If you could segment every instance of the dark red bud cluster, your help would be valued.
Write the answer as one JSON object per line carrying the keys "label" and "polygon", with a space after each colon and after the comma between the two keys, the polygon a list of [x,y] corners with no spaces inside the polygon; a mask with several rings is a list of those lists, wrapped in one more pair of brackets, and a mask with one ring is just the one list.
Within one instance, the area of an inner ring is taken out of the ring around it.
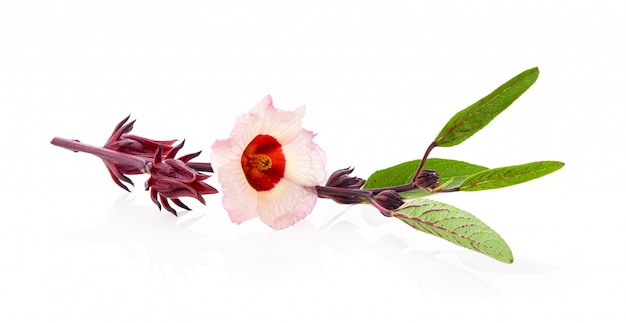
{"label": "dark red bud cluster", "polygon": [[212,172],[211,163],[195,162],[190,161],[201,154],[200,152],[189,154],[179,158],[174,157],[184,145],[184,141],[174,147],[175,140],[154,140],[135,135],[129,134],[133,127],[135,121],[128,122],[129,116],[115,126],[115,130],[102,148],[82,143],[76,140],[71,140],[55,137],[50,143],[76,152],[80,151],[92,154],[101,158],[108,170],[114,182],[123,189],[130,191],[122,182],[135,185],[126,175],[149,173],[150,177],[145,184],[145,188],[149,191],[153,201],[161,210],[162,206],[168,211],[176,215],[176,211],[169,204],[168,199],[183,209],[190,210],[187,206],[180,201],[180,197],[192,197],[205,204],[203,195],[217,193],[217,190],[203,181],[211,177],[203,172]]}
{"label": "dark red bud cluster", "polygon": [[[161,154],[166,155],[174,148],[173,144],[178,140],[154,140],[130,134],[129,133],[133,128],[135,120],[128,122],[130,115],[117,124],[112,134],[103,147],[103,148],[119,152],[125,154],[142,158],[148,162],[153,159],[158,148],[161,147]],[[125,175],[132,175],[145,173],[145,169],[138,169],[134,166],[109,159],[102,158],[103,161],[115,183],[122,188],[128,191],[130,190],[123,184],[122,181],[134,186],[133,182]]]}
{"label": "dark red bud cluster", "polygon": [[180,201],[179,197],[193,197],[205,205],[205,201],[202,195],[207,194],[214,194],[219,191],[202,181],[210,177],[209,175],[202,174],[187,165],[190,160],[200,155],[200,152],[191,154],[175,159],[175,155],[184,144],[184,140],[181,144],[175,147],[163,158],[160,145],[156,150],[153,162],[147,164],[146,169],[150,173],[150,178],[146,181],[145,186],[146,190],[150,190],[150,194],[153,201],[160,209],[162,205],[168,211],[175,215],[177,214],[168,202],[168,198],[175,204],[183,209],[190,210],[187,206]]}

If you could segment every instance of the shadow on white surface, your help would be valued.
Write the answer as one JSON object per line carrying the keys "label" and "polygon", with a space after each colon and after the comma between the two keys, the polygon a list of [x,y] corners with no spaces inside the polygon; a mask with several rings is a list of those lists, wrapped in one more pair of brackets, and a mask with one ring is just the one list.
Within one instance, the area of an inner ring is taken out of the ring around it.
{"label": "shadow on white surface", "polygon": [[[276,231],[269,230],[249,233],[199,233],[193,227],[204,217],[186,213],[178,219],[156,212],[153,205],[134,205],[132,196],[124,195],[116,201],[103,222],[98,226],[66,235],[61,238],[64,243],[116,244],[122,253],[138,261],[145,257],[153,270],[165,281],[172,272],[192,281],[192,275],[220,272],[226,279],[239,282],[288,283],[338,274],[343,275],[351,271],[365,278],[387,279],[391,275],[395,275],[393,281],[404,281],[414,286],[425,296],[465,297],[470,294],[477,299],[498,299],[502,297],[497,290],[480,278],[480,274],[485,272],[509,275],[545,273],[558,270],[553,266],[528,259],[518,259],[515,266],[501,264],[482,255],[454,249],[432,253],[421,252],[393,233],[384,233],[373,241],[361,233],[358,226],[342,217],[343,210],[329,222],[318,228],[306,219],[288,229]],[[338,257],[344,258],[338,262],[328,257]],[[337,262],[345,267],[337,269]],[[382,222],[371,225],[379,226]]]}

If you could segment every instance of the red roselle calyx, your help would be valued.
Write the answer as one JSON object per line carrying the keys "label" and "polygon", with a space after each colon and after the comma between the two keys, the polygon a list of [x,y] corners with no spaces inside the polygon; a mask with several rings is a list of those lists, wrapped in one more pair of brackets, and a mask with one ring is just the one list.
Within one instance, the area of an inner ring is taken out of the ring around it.
{"label": "red roselle calyx", "polygon": [[218,193],[216,189],[202,181],[211,177],[199,172],[212,172],[211,163],[189,162],[201,153],[199,152],[174,159],[175,155],[184,146],[184,141],[173,147],[175,140],[160,141],[129,134],[133,127],[135,120],[127,123],[129,116],[118,124],[103,148],[82,143],[77,140],[72,140],[56,137],[52,139],[51,144],[77,152],[84,152],[100,157],[103,161],[115,183],[125,190],[130,191],[122,182],[133,185],[133,183],[126,175],[149,173],[151,176],[146,183],[146,190],[150,190],[151,198],[159,208],[163,207],[176,216],[176,211],[168,204],[168,199],[183,208],[189,210],[187,206],[180,201],[180,197],[192,197],[204,204],[204,199],[202,195]]}
{"label": "red roselle calyx", "polygon": [[[178,140],[167,140],[163,141],[150,139],[134,135],[129,133],[133,128],[135,120],[127,123],[130,116],[128,116],[117,125],[112,134],[103,147],[127,154],[145,158],[147,160],[152,160],[159,146],[161,147],[162,155],[166,155],[174,148],[173,144]],[[125,170],[123,173],[128,174],[139,174],[143,172],[130,166],[118,163],[117,166]]]}
{"label": "red roselle calyx", "polygon": [[[115,128],[112,134],[105,144],[103,148],[119,152],[128,155],[139,157],[148,162],[153,159],[158,148],[160,147],[161,154],[166,155],[171,151],[176,140],[168,140],[164,141],[154,140],[130,134],[129,133],[133,128],[135,120],[127,123],[130,116],[126,116]],[[144,168],[138,169],[133,165],[111,159],[103,158],[103,161],[108,169],[114,182],[119,186],[128,191],[130,190],[121,182],[121,180],[134,186],[133,182],[125,175],[139,174],[144,173]]]}
{"label": "red roselle calyx", "polygon": [[178,213],[168,204],[168,198],[176,205],[185,209],[190,210],[187,206],[180,201],[179,197],[193,197],[205,205],[205,201],[202,195],[207,194],[214,194],[219,191],[202,181],[210,177],[209,175],[202,174],[193,169],[186,164],[190,160],[198,156],[200,152],[187,155],[174,160],[175,155],[184,144],[184,140],[181,144],[175,147],[163,158],[162,158],[160,145],[155,153],[153,162],[146,165],[146,169],[151,175],[145,184],[146,190],[150,190],[150,194],[153,201],[160,209],[162,205],[168,211],[175,215]]}

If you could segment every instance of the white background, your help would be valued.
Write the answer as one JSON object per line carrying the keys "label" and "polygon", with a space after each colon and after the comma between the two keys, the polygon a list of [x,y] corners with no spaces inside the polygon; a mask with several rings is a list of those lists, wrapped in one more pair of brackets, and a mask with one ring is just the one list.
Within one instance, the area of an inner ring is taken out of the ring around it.
{"label": "white background", "polygon": [[[624,248],[624,116],[626,13],[619,1],[322,1],[300,2],[190,1],[20,1],[0,2],[0,90],[1,126],[0,322],[330,322],[424,322],[445,321],[518,322],[625,322],[626,291]],[[412,229],[397,220],[384,218],[368,206],[347,207],[322,200],[305,220],[286,230],[273,231],[256,219],[238,226],[229,222],[218,195],[207,197],[207,207],[193,200],[185,200],[194,210],[177,217],[158,211],[142,188],[145,177],[135,175],[136,190],[129,194],[114,185],[101,161],[85,154],[75,154],[48,144],[55,135],[101,146],[117,122],[129,114],[138,119],[133,133],[157,139],[188,139],[183,154],[201,150],[206,161],[213,140],[227,137],[236,119],[267,94],[272,94],[276,107],[287,111],[306,104],[305,127],[317,133],[316,142],[327,152],[329,172],[352,164],[357,175],[366,177],[375,170],[418,157],[450,117],[523,70],[537,65],[542,72],[536,84],[489,126],[460,146],[436,149],[431,156],[464,160],[493,168],[539,160],[561,160],[567,164],[562,170],[538,180],[501,190],[433,196],[476,215],[505,237],[517,260],[510,266]]]}

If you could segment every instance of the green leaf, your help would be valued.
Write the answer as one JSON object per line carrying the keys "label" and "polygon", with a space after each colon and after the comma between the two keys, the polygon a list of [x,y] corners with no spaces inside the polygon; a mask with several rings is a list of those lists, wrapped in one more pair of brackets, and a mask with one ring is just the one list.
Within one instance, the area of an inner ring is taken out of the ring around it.
{"label": "green leaf", "polygon": [[514,77],[499,87],[491,93],[453,116],[444,127],[436,138],[434,142],[437,146],[444,147],[449,147],[459,144],[467,139],[484,127],[500,113],[516,100],[520,96],[535,82],[539,75],[539,71],[536,67],[525,71]]}
{"label": "green leaf", "polygon": [[450,205],[435,201],[420,198],[407,201],[404,205],[391,214],[417,230],[432,234],[458,245],[466,248],[471,249],[505,263],[512,263],[514,259],[511,250],[502,237],[480,220],[471,214]]}
{"label": "green leaf", "polygon": [[557,170],[563,167],[564,163],[556,161],[540,161],[521,165],[511,166],[486,170],[468,177],[464,180],[460,186],[460,191],[476,191],[500,188],[522,183],[530,180],[544,176]]}
{"label": "green leaf", "polygon": [[[444,184],[441,188],[451,188],[458,187],[465,179],[471,175],[487,170],[487,168],[482,166],[476,165],[461,161],[445,159],[431,158],[426,160],[424,169],[436,170],[440,177],[440,182]],[[421,161],[421,159],[406,162],[384,169],[379,170],[373,173],[367,180],[363,188],[369,189],[399,186],[410,183]],[[399,193],[406,198],[428,195],[432,193],[422,189],[415,189],[415,190]]]}

